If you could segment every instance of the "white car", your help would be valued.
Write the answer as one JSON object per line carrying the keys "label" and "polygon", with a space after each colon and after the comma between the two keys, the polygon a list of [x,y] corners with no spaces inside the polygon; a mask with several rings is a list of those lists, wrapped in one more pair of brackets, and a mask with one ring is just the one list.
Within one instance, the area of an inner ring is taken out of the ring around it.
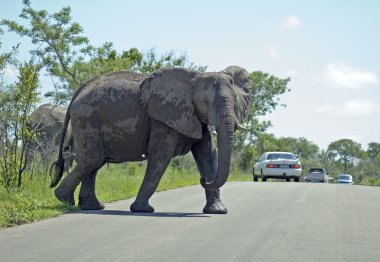
{"label": "white car", "polygon": [[254,165],[253,170],[253,180],[258,181],[259,176],[264,183],[268,178],[286,179],[288,181],[293,178],[295,182],[299,182],[302,170],[301,164],[297,158],[291,153],[287,152],[265,152],[260,158]]}
{"label": "white car", "polygon": [[340,174],[337,179],[336,183],[339,184],[345,184],[350,185],[354,184],[353,179],[352,181],[352,176],[348,174]]}

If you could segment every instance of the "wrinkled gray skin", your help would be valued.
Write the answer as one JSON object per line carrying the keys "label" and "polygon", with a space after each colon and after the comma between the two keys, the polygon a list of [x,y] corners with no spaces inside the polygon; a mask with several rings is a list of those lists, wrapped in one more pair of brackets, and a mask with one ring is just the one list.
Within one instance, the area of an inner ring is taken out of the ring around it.
{"label": "wrinkled gray skin", "polygon": [[[104,163],[148,160],[146,173],[136,199],[129,209],[133,212],[154,212],[154,208],[149,204],[149,200],[155,191],[164,172],[173,157],[192,152],[201,175],[201,183],[205,190],[207,203],[203,210],[204,213],[228,213],[220,199],[219,189],[227,180],[230,168],[233,133],[238,127],[247,112],[249,101],[249,91],[251,83],[247,71],[239,67],[230,67],[220,73],[201,73],[197,71],[181,68],[167,68],[158,70],[149,77],[131,72],[117,72],[97,77],[83,85],[74,96],[65,119],[65,125],[71,119],[74,140],[76,168],[64,178],[55,191],[56,197],[62,202],[74,205],[74,191],[80,182],[79,207],[83,209],[101,209],[105,207],[95,196],[95,180],[97,171]],[[58,184],[62,176],[62,157],[60,152],[56,165],[56,173],[51,185],[53,187]],[[217,152],[213,144],[208,126],[215,126],[217,134]]]}
{"label": "wrinkled gray skin", "polygon": [[[47,165],[52,155],[57,154],[59,147],[64,126],[64,121],[67,109],[62,107],[56,106],[49,104],[43,104],[36,109],[31,115],[32,120],[29,124],[30,129],[36,132],[36,139],[35,139],[29,143],[27,153],[29,163],[34,154],[38,152],[41,156],[42,159]],[[64,146],[64,152],[70,156],[73,142],[72,140],[71,125],[69,124],[65,133]],[[65,159],[65,170],[67,172],[72,163],[73,159],[71,156]]]}

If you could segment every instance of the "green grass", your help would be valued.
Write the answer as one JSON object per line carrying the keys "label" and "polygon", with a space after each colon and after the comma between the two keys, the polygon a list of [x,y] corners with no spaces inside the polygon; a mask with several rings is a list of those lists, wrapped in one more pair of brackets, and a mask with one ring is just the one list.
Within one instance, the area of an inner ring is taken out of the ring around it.
{"label": "green grass", "polygon": [[56,216],[74,208],[72,208],[62,204],[54,198],[53,192],[49,187],[49,182],[44,178],[39,178],[32,181],[26,181],[21,189],[15,189],[8,194],[4,188],[0,188],[0,227],[21,224],[46,218]]}
{"label": "green grass", "polygon": [[[0,187],[0,228],[10,226],[36,221],[55,216],[77,209],[63,204],[56,199],[54,195],[54,189],[49,188],[50,178],[45,176],[35,177],[31,180],[25,175],[22,188],[13,190],[9,194],[4,188]],[[145,166],[140,166],[136,163],[130,163],[127,165],[123,164],[111,165],[109,169],[103,167],[98,173],[96,185],[96,192],[99,199],[104,203],[135,197],[141,184],[145,171]],[[194,170],[173,170],[170,166],[162,178],[157,191],[161,191],[186,186],[199,184],[200,177],[198,171]],[[233,171],[229,178],[229,181],[235,181],[252,180],[251,176],[238,173]],[[76,201],[78,193],[76,191]]]}
{"label": "green grass", "polygon": [[369,186],[380,186],[380,178],[378,177],[366,177],[358,184],[362,185]]}

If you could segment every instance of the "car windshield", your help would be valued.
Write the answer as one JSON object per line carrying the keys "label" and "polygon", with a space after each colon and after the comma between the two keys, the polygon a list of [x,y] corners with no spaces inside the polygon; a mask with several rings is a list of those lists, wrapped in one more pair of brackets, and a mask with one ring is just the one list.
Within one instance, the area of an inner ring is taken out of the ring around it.
{"label": "car windshield", "polygon": [[339,176],[339,179],[346,180],[351,180],[351,177],[347,175],[342,175],[344,176]]}
{"label": "car windshield", "polygon": [[309,172],[314,172],[323,173],[323,169],[315,168],[314,169],[310,169]]}
{"label": "car windshield", "polygon": [[279,159],[285,159],[294,160],[296,159],[294,155],[292,154],[276,153],[270,153],[272,154],[268,154],[267,158],[268,160]]}

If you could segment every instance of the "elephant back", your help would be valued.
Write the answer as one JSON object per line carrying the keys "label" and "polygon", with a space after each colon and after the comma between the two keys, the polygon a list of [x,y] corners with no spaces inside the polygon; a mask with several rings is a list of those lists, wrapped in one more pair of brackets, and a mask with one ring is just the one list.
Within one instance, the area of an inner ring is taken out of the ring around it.
{"label": "elephant back", "polygon": [[[140,84],[148,75],[133,72],[129,71],[118,71],[114,72],[97,76],[83,84],[77,91],[74,95],[69,107],[71,108],[73,104],[81,104],[86,101],[90,102],[91,101],[99,101],[99,99],[108,98],[115,100],[125,92],[133,92],[131,93],[139,92],[139,88]],[[82,102],[77,102],[80,100]]]}

